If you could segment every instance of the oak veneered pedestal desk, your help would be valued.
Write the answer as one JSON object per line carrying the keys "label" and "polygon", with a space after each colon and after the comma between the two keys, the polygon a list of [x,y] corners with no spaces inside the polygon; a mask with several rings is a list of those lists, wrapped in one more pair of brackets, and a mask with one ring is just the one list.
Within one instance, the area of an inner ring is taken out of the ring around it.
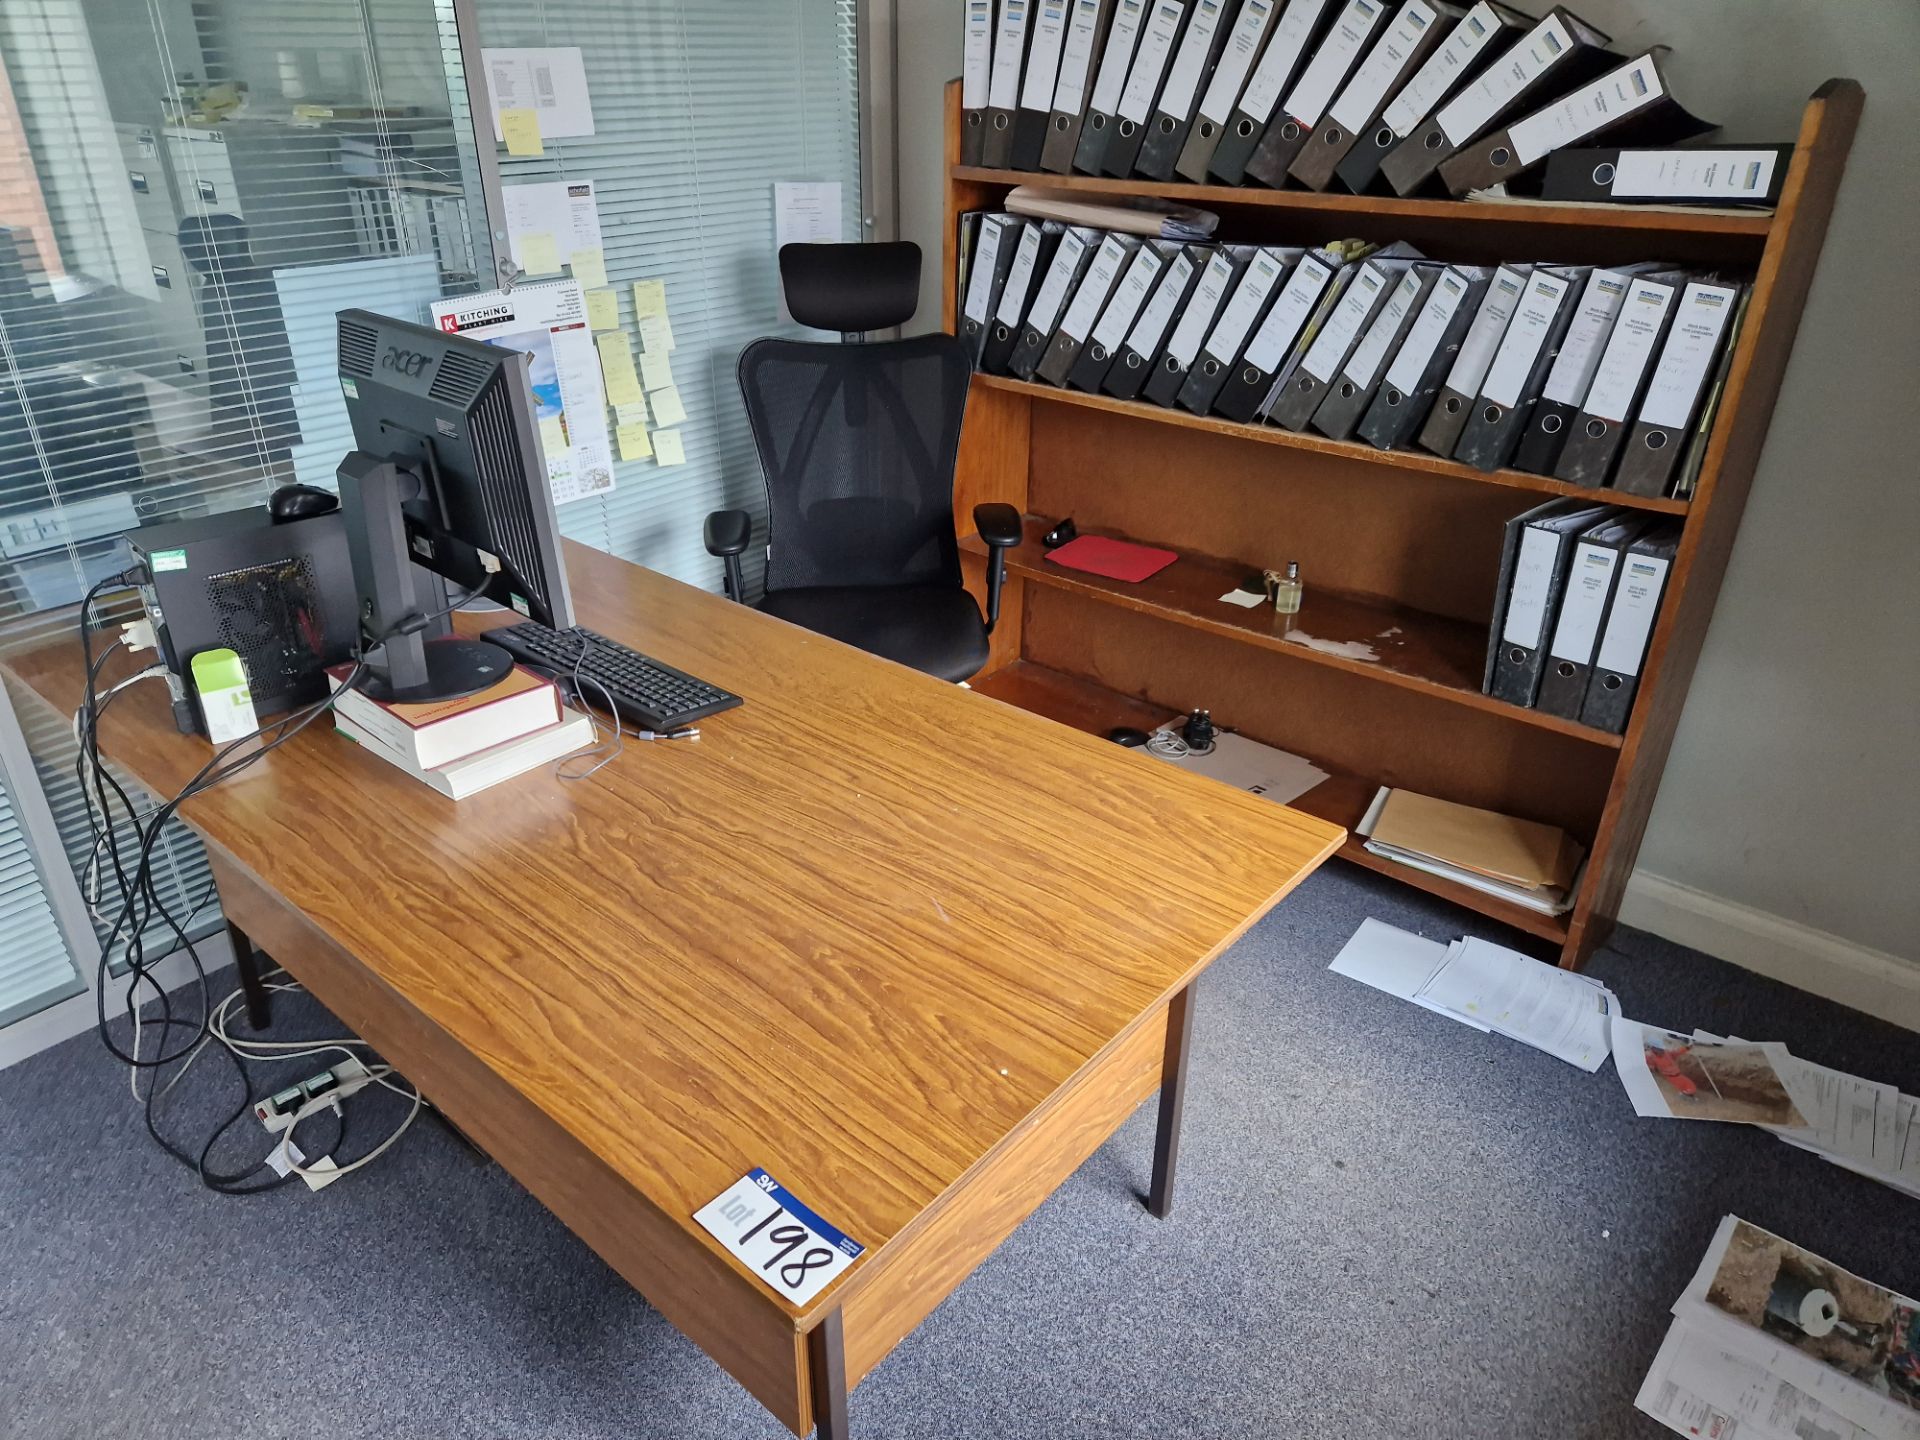
{"label": "oak veneered pedestal desk", "polygon": [[[565,782],[549,767],[455,804],[344,740],[325,719],[181,812],[204,839],[239,949],[260,948],[420,1087],[431,1101],[794,1432],[847,1436],[847,1393],[1158,1088],[1160,1117],[1148,1206],[1170,1205],[1195,980],[1211,961],[1342,843],[1340,828],[840,645],[596,551],[567,547],[580,623],[744,696],[744,706],[705,720],[699,741],[629,745],[592,779]],[[694,1214],[758,1166],[865,1249],[859,1259],[805,1306],[791,1305],[694,1221]],[[206,742],[176,733],[161,684],[123,693],[101,721],[102,750],[158,795],[173,796],[208,757]],[[83,693],[80,648],[70,636],[7,662],[32,691],[70,715]],[[470,631],[507,617],[459,617]]]}

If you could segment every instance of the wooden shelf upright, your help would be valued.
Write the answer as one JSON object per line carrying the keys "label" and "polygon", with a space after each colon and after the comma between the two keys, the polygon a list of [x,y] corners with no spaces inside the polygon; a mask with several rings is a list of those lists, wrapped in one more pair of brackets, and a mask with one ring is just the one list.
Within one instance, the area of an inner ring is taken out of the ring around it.
{"label": "wooden shelf upright", "polygon": [[[992,376],[976,375],[960,447],[956,514],[984,501],[1010,502],[1029,517],[1027,541],[1011,552],[1000,627],[977,690],[1088,730],[1150,724],[1204,705],[1221,724],[1311,758],[1334,776],[1295,804],[1352,829],[1379,784],[1401,786],[1566,827],[1590,848],[1587,872],[1573,911],[1549,918],[1374,857],[1351,836],[1340,855],[1529,932],[1578,967],[1610,932],[1648,819],[1767,431],[1865,96],[1857,81],[1827,81],[1808,102],[1779,206],[1774,213],[1387,198],[1027,174],[959,165],[959,82],[946,91],[944,323],[956,324],[956,224],[963,211],[999,208],[1015,185],[1174,198],[1219,212],[1223,241],[1307,244],[1347,237],[1410,241],[1435,260],[1618,263],[1657,258],[1753,276],[1753,293],[1692,500],[1634,498],[1508,470],[1489,474],[1425,453],[1389,451]],[[1494,700],[1479,690],[1504,521],[1545,496],[1574,494],[1682,517],[1684,529],[1627,732],[1620,737]],[[1069,514],[1082,532],[1118,535],[1179,550],[1182,560],[1139,586],[1113,583],[1045,563],[1037,536]],[[1217,602],[1241,574],[1299,560],[1306,602],[1293,621]],[[984,546],[967,536],[961,546],[972,582],[982,584]]]}

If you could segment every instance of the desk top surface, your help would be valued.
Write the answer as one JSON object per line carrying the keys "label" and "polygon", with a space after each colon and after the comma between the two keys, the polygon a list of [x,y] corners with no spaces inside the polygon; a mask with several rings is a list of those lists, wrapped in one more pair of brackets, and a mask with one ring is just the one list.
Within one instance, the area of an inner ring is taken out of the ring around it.
{"label": "desk top surface", "polygon": [[[637,743],[591,780],[561,781],[550,766],[455,804],[317,724],[238,778],[188,802],[184,818],[710,1247],[691,1215],[753,1167],[764,1167],[817,1212],[877,1253],[1071,1077],[1180,986],[1340,844],[1339,828],[827,640],[571,542],[567,561],[580,622],[745,697],[744,706],[704,721],[697,742]],[[177,734],[160,684],[124,692],[102,722],[103,749],[159,794],[173,795],[209,755],[205,741]],[[8,660],[29,687],[71,714],[83,689],[78,642],[64,638]]]}

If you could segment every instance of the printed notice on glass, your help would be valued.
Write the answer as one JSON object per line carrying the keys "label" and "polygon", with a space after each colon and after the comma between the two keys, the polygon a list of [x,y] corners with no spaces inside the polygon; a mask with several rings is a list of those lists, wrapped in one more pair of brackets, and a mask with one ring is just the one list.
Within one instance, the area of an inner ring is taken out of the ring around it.
{"label": "printed notice on glass", "polygon": [[777,271],[778,252],[785,244],[839,243],[844,239],[841,183],[837,181],[823,182],[773,182],[773,202],[775,225],[774,249],[776,266],[775,288],[779,297],[778,312],[782,324],[794,324]]}
{"label": "printed notice on glass", "polygon": [[499,116],[503,110],[529,110],[537,118],[539,135],[547,139],[594,136],[595,127],[580,47],[552,48],[489,48],[483,50],[496,141],[505,141]]}

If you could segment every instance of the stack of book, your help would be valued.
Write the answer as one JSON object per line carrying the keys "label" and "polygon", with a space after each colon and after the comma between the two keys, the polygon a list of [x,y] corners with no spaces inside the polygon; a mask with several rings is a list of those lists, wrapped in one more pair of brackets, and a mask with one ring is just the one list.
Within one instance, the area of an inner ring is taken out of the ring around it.
{"label": "stack of book", "polygon": [[1463,264],[1429,260],[1411,245],[1338,240],[1315,246],[1208,245],[1009,212],[968,212],[960,219],[957,329],[978,370],[1245,422],[1269,423],[1389,450],[1417,448],[1490,472],[1506,468],[1641,496],[1691,496],[1700,471],[1750,293],[1748,284],[1714,273],[1696,274],[1658,260],[1603,266],[1535,263]]}
{"label": "stack of book", "polygon": [[341,686],[352,667],[343,665],[329,671],[337,733],[456,801],[570,754],[595,740],[590,718],[563,705],[556,684],[520,667],[490,689],[458,700],[420,704],[388,704]]}
{"label": "stack of book", "polygon": [[[1779,145],[1650,153],[1713,130],[1674,100],[1662,48],[1614,50],[1610,37],[1559,5],[1537,19],[1492,0],[1466,6],[1443,0],[1007,0],[966,0],[962,94],[962,164],[1112,177],[1412,195],[1434,190],[1458,196],[1516,184],[1556,198],[1772,205],[1786,164]],[[1577,152],[1575,163],[1556,169],[1550,161]]]}
{"label": "stack of book", "polygon": [[1584,848],[1561,828],[1383,786],[1356,828],[1370,852],[1543,914],[1560,914],[1571,908],[1584,858]]}

